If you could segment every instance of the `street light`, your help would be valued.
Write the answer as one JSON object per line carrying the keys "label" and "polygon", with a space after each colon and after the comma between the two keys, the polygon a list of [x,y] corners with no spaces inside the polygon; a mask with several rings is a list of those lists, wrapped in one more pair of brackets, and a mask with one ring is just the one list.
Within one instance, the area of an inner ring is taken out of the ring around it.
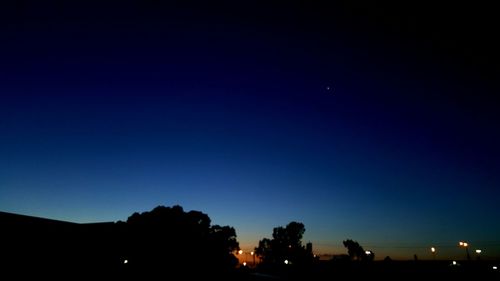
{"label": "street light", "polygon": [[250,253],[252,257],[253,261],[253,265],[255,268],[255,255],[254,251],[251,251]]}
{"label": "street light", "polygon": [[436,248],[435,247],[431,247],[431,251],[433,258],[433,260],[435,260],[436,252]]}
{"label": "street light", "polygon": [[480,249],[476,249],[475,251],[477,255],[477,260],[480,260],[480,255],[482,252],[482,250]]}
{"label": "street light", "polygon": [[460,247],[464,247],[466,251],[467,260],[470,260],[470,256],[468,248],[468,243],[463,241],[460,241],[459,244]]}
{"label": "street light", "polygon": [[[237,253],[239,254],[237,255],[242,255],[243,254],[243,250],[240,249]],[[244,259],[242,265],[245,266],[246,266],[246,263]],[[240,258],[238,257],[239,262],[241,262],[243,258]]]}

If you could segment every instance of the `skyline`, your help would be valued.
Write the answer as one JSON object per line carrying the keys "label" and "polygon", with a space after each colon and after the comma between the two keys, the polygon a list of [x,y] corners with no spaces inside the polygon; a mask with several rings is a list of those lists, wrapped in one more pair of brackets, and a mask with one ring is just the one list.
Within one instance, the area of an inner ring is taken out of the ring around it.
{"label": "skyline", "polygon": [[213,224],[234,226],[242,249],[257,247],[258,240],[271,235],[273,228],[296,220],[305,224],[304,242],[311,242],[319,253],[345,253],[342,241],[350,238],[375,251],[376,257],[425,255],[431,246],[446,247],[452,253],[464,252],[455,244],[464,240],[500,257],[499,159],[498,66],[489,15],[462,23],[460,11],[468,15],[485,11],[476,7],[455,7],[457,14],[438,14],[450,7],[394,7],[382,4],[378,11],[372,4],[279,3],[237,4],[142,3],[86,4],[77,2],[65,5],[60,2],[11,7],[12,13],[3,18],[2,61],[0,68],[0,211],[78,222],[123,221],[134,212],[145,212],[159,205],[180,205],[186,210],[199,210],[209,215]]}
{"label": "skyline", "polygon": [[[365,244],[367,250],[376,254],[381,248],[383,253],[396,249],[412,249],[414,254],[410,258],[408,250],[404,255],[399,256],[401,253],[391,257],[397,260],[410,260],[415,259],[415,255],[422,260],[465,260],[469,259],[474,260],[478,259],[485,260],[497,260],[498,256],[494,256],[494,252],[488,251],[494,248],[497,244],[490,241],[483,241],[476,244],[472,244],[466,241],[460,241],[456,243],[452,242],[442,242],[435,243],[430,247],[427,245],[416,245],[413,243],[377,243],[378,242]],[[258,256],[254,259],[255,251],[255,247],[249,247],[246,245],[233,253],[241,263],[245,262],[252,265],[261,261]],[[4,214],[10,214],[19,215],[22,217],[28,217],[52,220],[65,223],[78,224],[90,224],[92,225],[104,223],[122,223],[128,220],[107,221],[77,222],[51,219],[49,218],[2,212]],[[314,256],[322,260],[329,260],[336,256],[345,255],[348,249],[338,250],[339,246],[335,244],[336,252],[313,251]],[[379,257],[375,260],[381,260],[388,256]],[[327,248],[333,248],[334,244],[329,244]],[[310,243],[311,241],[306,242],[302,241],[304,245]],[[199,211],[197,210],[185,210],[188,211]],[[320,244],[320,246],[325,246],[325,244]],[[374,249],[378,250],[375,253]]]}

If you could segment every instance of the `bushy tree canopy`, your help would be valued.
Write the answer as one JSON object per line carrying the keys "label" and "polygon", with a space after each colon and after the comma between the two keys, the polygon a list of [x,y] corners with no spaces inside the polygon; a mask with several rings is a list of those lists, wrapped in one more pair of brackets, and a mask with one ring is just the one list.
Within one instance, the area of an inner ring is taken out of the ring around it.
{"label": "bushy tree canopy", "polygon": [[286,261],[290,264],[296,264],[300,265],[312,260],[312,253],[308,252],[302,244],[302,238],[305,231],[304,224],[297,222],[291,222],[285,227],[277,227],[273,229],[272,239],[266,238],[261,239],[257,248],[255,248],[255,253],[261,258],[263,263],[268,264],[282,264]]}
{"label": "bushy tree canopy", "polygon": [[370,261],[374,259],[374,253],[371,251],[367,251],[370,253],[367,253],[359,243],[351,239],[346,239],[348,240],[343,241],[344,246],[346,247],[348,251],[348,255],[350,256],[351,260],[368,261]]}
{"label": "bushy tree canopy", "polygon": [[[184,212],[183,208],[179,206],[167,207],[159,206],[149,212],[135,213],[129,217],[126,224],[128,240],[128,253],[131,264],[139,264],[143,267],[152,268],[169,268],[174,270],[190,266],[203,267],[213,269],[231,268],[237,265],[237,259],[232,253],[239,249],[239,245],[236,239],[236,233],[233,227],[227,226],[211,225],[211,221],[207,214],[197,211]],[[199,256],[204,257],[200,263]]]}

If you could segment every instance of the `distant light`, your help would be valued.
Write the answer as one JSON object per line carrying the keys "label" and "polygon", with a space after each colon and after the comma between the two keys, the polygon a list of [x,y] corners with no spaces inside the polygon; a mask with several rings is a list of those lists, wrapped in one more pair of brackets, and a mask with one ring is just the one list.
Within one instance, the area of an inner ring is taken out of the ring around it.
{"label": "distant light", "polygon": [[318,256],[315,254],[312,256],[315,258]]}
{"label": "distant light", "polygon": [[435,247],[431,247],[431,252],[433,253],[437,252],[436,251]]}
{"label": "distant light", "polygon": [[456,261],[452,261],[453,266],[454,265],[457,265],[457,262]]}
{"label": "distant light", "polygon": [[368,250],[366,251],[365,252],[366,255],[371,255],[372,252]]}
{"label": "distant light", "polygon": [[289,261],[288,260],[284,260],[285,265],[286,264],[289,264]]}
{"label": "distant light", "polygon": [[477,249],[474,251],[478,254],[479,254],[483,251],[481,249]]}
{"label": "distant light", "polygon": [[124,262],[122,263],[127,264],[128,262],[128,260],[126,259],[122,261]]}
{"label": "distant light", "polygon": [[248,264],[245,262],[243,262],[243,266],[246,266]]}
{"label": "distant light", "polygon": [[492,266],[493,271],[494,270],[497,270],[499,268],[496,266]]}
{"label": "distant light", "polygon": [[468,243],[466,242],[464,242],[463,245],[464,247],[468,247]]}
{"label": "distant light", "polygon": [[326,90],[328,91],[332,88],[330,86],[326,86]]}
{"label": "distant light", "polygon": [[239,250],[238,253],[239,254],[243,254],[243,250]]}
{"label": "distant light", "polygon": [[254,255],[254,252],[252,251],[249,253],[252,255]]}
{"label": "distant light", "polygon": [[460,241],[459,244],[460,246],[464,246],[464,242]]}

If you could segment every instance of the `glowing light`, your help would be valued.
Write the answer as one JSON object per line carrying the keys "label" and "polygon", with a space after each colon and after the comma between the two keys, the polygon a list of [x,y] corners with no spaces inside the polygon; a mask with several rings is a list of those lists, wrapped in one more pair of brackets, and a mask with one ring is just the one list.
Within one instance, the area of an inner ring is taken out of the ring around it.
{"label": "glowing light", "polygon": [[463,246],[464,244],[464,242],[460,241],[459,244],[459,246]]}
{"label": "glowing light", "polygon": [[128,262],[128,260],[126,259],[122,261],[124,262],[122,263],[127,264]]}
{"label": "glowing light", "polygon": [[478,254],[479,254],[483,251],[481,249],[477,249],[474,251]]}
{"label": "glowing light", "polygon": [[242,255],[240,254],[243,254],[243,250],[239,250],[238,253],[238,254]]}
{"label": "glowing light", "polygon": [[372,253],[372,252],[368,250],[366,251],[365,252],[366,255],[371,255]]}
{"label": "glowing light", "polygon": [[436,251],[435,247],[431,247],[431,252],[433,253],[437,252]]}
{"label": "glowing light", "polygon": [[246,266],[248,264],[245,262],[243,262],[243,266]]}
{"label": "glowing light", "polygon": [[454,265],[457,265],[457,262],[456,261],[452,261],[453,266]]}
{"label": "glowing light", "polygon": [[254,252],[252,251],[249,253],[252,255],[254,255]]}
{"label": "glowing light", "polygon": [[494,270],[497,270],[499,268],[496,266],[492,266],[493,271]]}
{"label": "glowing light", "polygon": [[468,247],[468,243],[466,242],[464,242],[463,245],[464,247]]}
{"label": "glowing light", "polygon": [[289,261],[288,260],[284,260],[284,263],[288,265],[289,263]]}

